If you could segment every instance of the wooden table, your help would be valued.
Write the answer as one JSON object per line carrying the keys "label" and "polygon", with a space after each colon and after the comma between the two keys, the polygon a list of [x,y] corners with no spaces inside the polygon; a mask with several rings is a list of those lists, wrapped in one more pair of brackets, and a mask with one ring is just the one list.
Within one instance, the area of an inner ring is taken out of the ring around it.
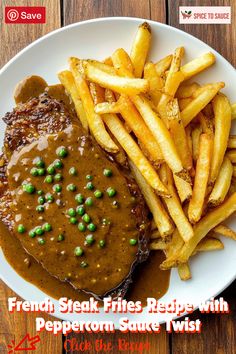
{"label": "wooden table", "polygon": [[[4,64],[24,47],[36,39],[53,30],[62,26],[96,17],[117,16],[128,16],[145,18],[169,24],[182,29],[203,40],[218,51],[236,67],[236,52],[234,48],[236,37],[235,25],[236,17],[236,2],[228,0],[193,0],[189,1],[169,0],[43,0],[17,0],[2,0],[0,4],[1,8],[0,41],[1,45],[0,66]],[[114,344],[114,348],[110,353],[117,354],[116,343],[118,338],[123,338],[128,341],[143,342],[149,341],[150,349],[142,353],[159,354],[165,354],[169,353],[178,354],[232,354],[236,353],[236,317],[235,282],[222,294],[229,303],[231,311],[229,315],[202,315],[197,311],[190,317],[193,319],[200,318],[203,322],[202,334],[166,334],[164,330],[158,335],[121,334],[118,332],[114,335],[72,335],[77,341],[86,340],[93,341],[101,337],[106,341],[110,341]],[[17,295],[5,285],[0,282],[0,354],[8,353],[7,345],[13,340],[17,343],[26,334],[35,335],[35,314],[9,314],[7,307],[7,297]],[[232,5],[232,25],[179,25],[178,18],[178,5],[203,5],[207,6]],[[4,25],[4,6],[47,6],[47,24],[34,25]],[[65,339],[62,335],[54,336],[44,332],[40,334],[41,340],[34,353],[51,354],[66,353],[63,349]],[[43,316],[49,320],[51,316]],[[88,353],[98,353],[93,350]],[[130,350],[124,353],[131,353]]]}

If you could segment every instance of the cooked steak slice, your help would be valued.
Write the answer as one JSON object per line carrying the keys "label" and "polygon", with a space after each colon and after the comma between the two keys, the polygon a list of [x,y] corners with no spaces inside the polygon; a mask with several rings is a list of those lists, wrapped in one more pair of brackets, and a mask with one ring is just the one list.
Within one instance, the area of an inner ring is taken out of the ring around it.
{"label": "cooked steak slice", "polygon": [[[137,186],[128,173],[119,166],[99,148],[92,138],[86,134],[78,124],[74,115],[62,103],[44,94],[21,105],[5,116],[4,120],[7,124],[4,148],[7,171],[7,181],[4,167],[0,175],[5,187],[0,208],[1,217],[11,231],[21,242],[25,250],[39,262],[53,276],[70,283],[75,288],[94,295],[100,299],[109,294],[115,297],[124,295],[131,281],[131,277],[136,265],[148,256],[147,236],[149,225],[145,203]],[[36,165],[42,160],[48,170],[48,176],[35,176]],[[52,169],[54,162],[59,159],[63,162],[63,168]],[[61,151],[62,146],[66,150],[65,157]],[[40,189],[42,194],[38,195]]]}

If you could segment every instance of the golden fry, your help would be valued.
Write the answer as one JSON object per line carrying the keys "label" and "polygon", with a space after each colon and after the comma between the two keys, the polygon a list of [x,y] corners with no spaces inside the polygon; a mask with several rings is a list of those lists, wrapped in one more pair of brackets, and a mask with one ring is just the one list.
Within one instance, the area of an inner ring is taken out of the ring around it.
{"label": "golden fry", "polygon": [[232,120],[235,119],[236,119],[236,103],[235,103],[231,106]]}
{"label": "golden fry", "polygon": [[191,279],[192,275],[191,277],[191,272],[190,267],[188,262],[186,263],[180,264],[178,267],[178,273],[181,280],[185,281]]}
{"label": "golden fry", "polygon": [[236,232],[231,229],[227,226],[221,224],[221,225],[216,226],[216,227],[212,230],[216,233],[232,239],[236,241]]}
{"label": "golden fry", "polygon": [[180,111],[182,111],[192,102],[193,98],[183,98],[178,100]]}
{"label": "golden fry", "polygon": [[157,73],[161,78],[169,68],[171,64],[173,57],[172,53],[171,55],[169,55],[165,57],[159,61],[155,64],[155,68],[157,72]]}
{"label": "golden fry", "polygon": [[142,92],[147,92],[149,87],[148,81],[144,79],[140,79],[121,77],[117,75],[112,75],[101,70],[95,66],[91,64],[87,63],[85,66],[85,72],[88,79],[89,80],[98,84],[103,87],[108,88],[119,93],[122,93],[130,95],[134,95],[138,94]]}
{"label": "golden fry", "polygon": [[163,184],[160,179],[157,173],[150,163],[143,154],[135,141],[134,141],[125,128],[118,117],[114,114],[104,114],[103,118],[107,126],[116,139],[126,152],[130,159],[136,166],[140,172],[150,185],[154,189],[161,195],[165,196],[169,195],[167,188]]}
{"label": "golden fry", "polygon": [[226,155],[230,160],[231,162],[235,164],[236,162],[236,149],[232,149],[232,150],[227,151]]}
{"label": "golden fry", "polygon": [[134,68],[134,73],[135,77],[140,78],[142,75],[145,63],[148,53],[150,47],[151,37],[151,29],[150,25],[146,22],[143,22],[139,27],[134,40],[132,46],[130,57]]}
{"label": "golden fry", "polygon": [[198,114],[198,118],[200,122],[201,126],[203,132],[209,134],[213,134],[214,132],[213,119],[212,119],[201,112]]}
{"label": "golden fry", "polygon": [[192,188],[190,183],[175,175],[173,175],[175,184],[181,203],[183,203],[191,198],[192,194]]}
{"label": "golden fry", "polygon": [[197,252],[205,252],[224,249],[224,245],[223,244],[219,239],[213,237],[209,237],[201,240],[198,245],[197,245],[195,250],[194,253]]}
{"label": "golden fry", "polygon": [[227,147],[232,149],[236,149],[236,135],[230,135],[228,141]]}
{"label": "golden fry", "polygon": [[209,205],[214,207],[222,203],[224,200],[229,190],[231,182],[233,171],[233,167],[230,161],[227,157],[225,157],[221,166],[220,171],[216,180],[215,183],[214,187],[210,195],[208,202]]}
{"label": "golden fry", "polygon": [[89,127],[93,135],[99,144],[107,151],[115,153],[119,151],[117,146],[112,140],[106,130],[103,122],[100,116],[94,112],[94,105],[87,83],[79,72],[74,70],[73,74],[76,84],[77,89],[83,105],[86,115]]}
{"label": "golden fry", "polygon": [[171,196],[171,198],[165,199],[165,203],[170,214],[181,236],[185,242],[189,240],[193,237],[193,231],[192,227],[183,211],[182,207],[175,190],[173,182],[172,174],[169,168],[164,163],[160,168],[160,175],[162,180],[167,186],[169,193]]}
{"label": "golden fry", "polygon": [[176,148],[168,130],[162,120],[158,116],[151,108],[147,100],[143,97],[138,96],[134,96],[131,98],[147,125],[152,132],[155,137],[162,152],[164,158],[173,172],[181,177],[187,177],[184,171],[182,163],[180,159]]}
{"label": "golden fry", "polygon": [[166,250],[167,246],[166,242],[162,239],[157,239],[159,240],[152,241],[149,246],[149,249],[152,250]]}
{"label": "golden fry", "polygon": [[200,125],[197,125],[193,128],[192,133],[192,147],[193,153],[192,151],[193,156],[193,160],[196,161],[197,161],[199,155],[199,151],[200,143],[199,145],[200,139],[200,137],[202,133],[202,129]]}
{"label": "golden fry", "polygon": [[189,219],[192,223],[196,223],[201,218],[208,181],[209,176],[211,159],[212,155],[212,136],[206,134],[202,134],[200,138],[199,156],[198,157],[196,167],[196,172],[194,181],[193,194],[189,204],[188,213]]}
{"label": "golden fry", "polygon": [[76,86],[73,76],[71,72],[67,70],[61,72],[57,75],[61,83],[65,88],[68,93],[69,93],[74,104],[77,115],[83,127],[87,132],[88,130],[88,123],[85,111],[77,89]]}
{"label": "golden fry", "polygon": [[177,229],[176,229],[173,234],[171,241],[168,244],[167,250],[165,251],[166,255],[166,260],[164,260],[160,266],[161,269],[166,270],[171,268],[172,267],[177,265],[176,257],[181,251],[184,245],[184,242],[179,233]]}
{"label": "golden fry", "polygon": [[129,56],[126,51],[122,48],[118,48],[112,55],[112,61],[113,65],[117,72],[119,76],[130,77],[134,77],[134,70],[133,65]]}
{"label": "golden fry", "polygon": [[144,68],[144,78],[148,80],[149,82],[149,91],[148,93],[155,106],[157,106],[159,102],[160,98],[162,94],[162,89],[164,86],[164,82],[162,78],[158,75],[156,71],[155,66],[153,63],[150,62],[146,64]]}
{"label": "golden fry", "polygon": [[213,210],[204,217],[195,225],[194,230],[194,237],[190,241],[186,242],[181,251],[179,255],[176,255],[175,261],[181,263],[187,262],[197,245],[208,233],[212,229],[214,228],[223,221],[236,211],[236,193],[234,193],[221,205]]}
{"label": "golden fry", "polygon": [[181,110],[181,118],[183,122],[184,126],[187,126],[191,121],[214,97],[220,89],[224,87],[224,83],[221,82],[201,87],[200,92],[192,101],[182,112]]}
{"label": "golden fry", "polygon": [[227,146],[231,124],[231,109],[230,104],[226,96],[222,95],[223,94],[218,94],[213,101],[213,107],[215,115],[214,123],[215,127],[214,140],[213,153],[211,166],[210,179],[210,183],[214,183],[218,175],[224,156]]}
{"label": "golden fry", "polygon": [[186,80],[199,73],[204,70],[210,66],[215,63],[215,56],[213,53],[209,52],[210,53],[206,53],[195,59],[182,66],[180,70],[184,74],[185,80]]}
{"label": "golden fry", "polygon": [[194,93],[200,86],[198,83],[194,82],[195,83],[182,84],[178,89],[176,93],[176,97],[179,99],[188,98],[190,98]]}
{"label": "golden fry", "polygon": [[132,162],[130,162],[130,166],[136,181],[142,193],[151,212],[157,228],[162,238],[171,235],[173,232],[173,225],[167,213],[164,208],[160,199],[154,192],[153,190],[146,181],[143,177],[142,175],[136,167]]}
{"label": "golden fry", "polygon": [[98,104],[97,104],[94,109],[95,109],[95,112],[99,114],[114,113],[119,113],[120,109],[119,103],[117,102],[103,102]]}

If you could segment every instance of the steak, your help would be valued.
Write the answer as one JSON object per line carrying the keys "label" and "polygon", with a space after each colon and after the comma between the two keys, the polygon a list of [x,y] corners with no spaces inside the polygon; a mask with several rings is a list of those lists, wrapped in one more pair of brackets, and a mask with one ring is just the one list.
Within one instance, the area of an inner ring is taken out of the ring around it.
{"label": "steak", "polygon": [[[69,282],[74,288],[92,295],[99,299],[110,294],[114,298],[124,296],[132,280],[132,275],[137,264],[147,259],[149,254],[148,245],[148,234],[149,228],[148,211],[140,191],[129,170],[117,164],[113,156],[102,151],[92,137],[85,133],[73,111],[62,102],[45,93],[19,105],[11,112],[7,113],[3,119],[6,125],[2,162],[0,169],[1,191],[0,217],[13,235],[19,239],[26,252],[38,262],[53,276],[64,282]],[[58,160],[62,166],[57,165]]]}

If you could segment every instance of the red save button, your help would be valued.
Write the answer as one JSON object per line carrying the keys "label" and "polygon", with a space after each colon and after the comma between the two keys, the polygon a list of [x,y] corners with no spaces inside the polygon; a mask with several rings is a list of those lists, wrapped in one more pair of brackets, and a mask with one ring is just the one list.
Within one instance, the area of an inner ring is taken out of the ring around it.
{"label": "red save button", "polygon": [[20,23],[25,24],[30,23],[28,24],[37,23],[45,23],[46,21],[46,8],[44,7],[5,7],[5,23],[9,24]]}

